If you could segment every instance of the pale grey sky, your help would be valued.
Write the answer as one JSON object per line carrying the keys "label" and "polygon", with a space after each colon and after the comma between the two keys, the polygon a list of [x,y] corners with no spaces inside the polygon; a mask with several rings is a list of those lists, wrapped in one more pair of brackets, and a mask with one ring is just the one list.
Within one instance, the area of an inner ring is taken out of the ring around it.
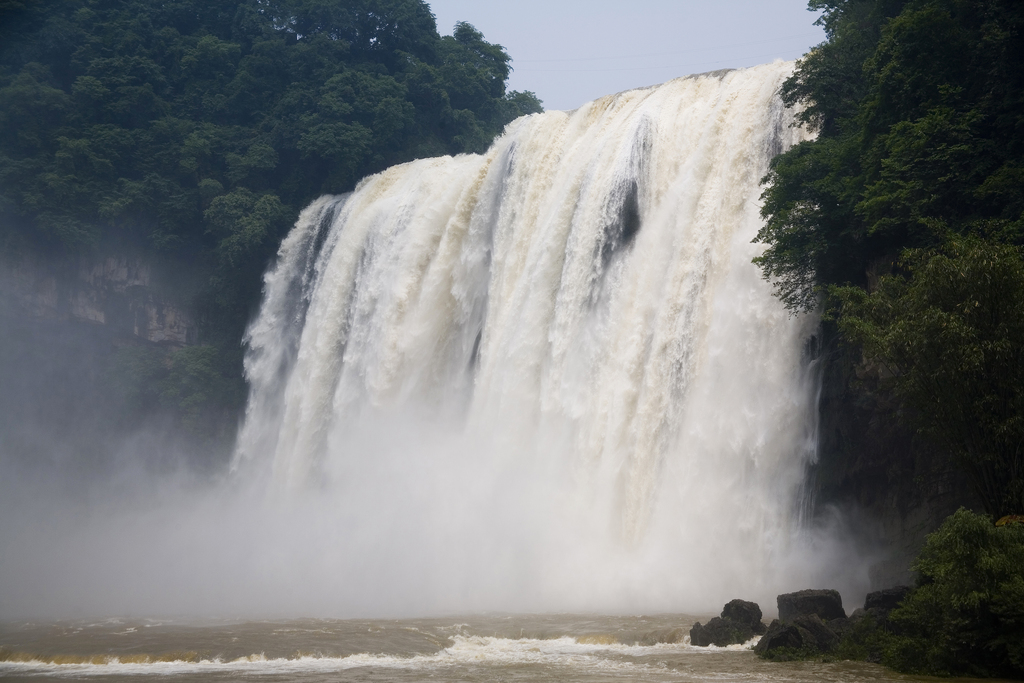
{"label": "pale grey sky", "polygon": [[687,74],[768,63],[777,58],[794,60],[825,38],[822,29],[813,25],[818,15],[807,10],[807,0],[534,0],[427,0],[437,19],[439,33],[449,36],[456,21],[467,21],[480,30],[488,41],[503,45],[513,59],[510,89],[535,91],[547,109],[571,109],[603,95],[662,82]]}

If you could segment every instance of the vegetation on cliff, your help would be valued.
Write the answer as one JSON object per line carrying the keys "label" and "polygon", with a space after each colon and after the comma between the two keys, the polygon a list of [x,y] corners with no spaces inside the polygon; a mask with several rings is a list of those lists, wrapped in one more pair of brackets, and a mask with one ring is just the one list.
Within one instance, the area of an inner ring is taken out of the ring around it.
{"label": "vegetation on cliff", "polygon": [[1024,243],[1024,4],[1010,0],[812,0],[810,8],[821,10],[828,40],[803,58],[782,92],[789,105],[803,104],[801,119],[819,134],[776,159],[766,180],[764,215],[767,223],[758,237],[769,246],[757,261],[788,307],[804,311],[825,302],[846,342],[862,346],[867,359],[881,367],[880,387],[898,400],[902,419],[952,453],[990,515],[1024,512],[1024,406],[1019,393],[1024,365],[1024,262],[1020,246]]}
{"label": "vegetation on cliff", "polygon": [[945,676],[956,675],[1024,679],[1024,524],[1017,523],[995,526],[988,517],[961,509],[930,535],[914,566],[917,576],[916,586],[881,623],[866,617],[847,633],[834,656],[878,661],[901,672]]}
{"label": "vegetation on cliff", "polygon": [[828,39],[802,59],[782,92],[787,103],[802,106],[801,120],[819,135],[775,159],[765,182],[764,228],[758,237],[769,246],[757,262],[786,305],[795,312],[824,306],[826,325],[845,347],[837,362],[860,365],[838,374],[847,378],[873,376],[871,390],[888,397],[901,421],[953,458],[987,515],[960,510],[929,537],[915,564],[917,585],[900,606],[882,619],[860,614],[830,656],[878,660],[900,671],[926,674],[1024,677],[1024,525],[994,526],[995,519],[1024,512],[1024,225],[1024,4],[1010,0],[811,0],[810,7],[821,11]]}
{"label": "vegetation on cliff", "polygon": [[[542,109],[532,93],[506,92],[511,57],[466,22],[456,25],[452,36],[440,36],[426,1],[416,0],[26,0],[0,3],[0,248],[8,255],[27,249],[64,254],[130,248],[164,264],[186,264],[202,273],[200,289],[190,304],[200,314],[201,342],[220,350],[201,354],[203,372],[183,378],[161,377],[175,386],[161,394],[189,416],[203,393],[205,410],[214,404],[213,394],[237,402],[238,390],[207,392],[200,375],[240,382],[240,338],[259,296],[262,272],[300,209],[318,194],[348,192],[361,177],[413,158],[484,150],[509,120]],[[171,375],[197,365],[193,353],[169,370]]]}

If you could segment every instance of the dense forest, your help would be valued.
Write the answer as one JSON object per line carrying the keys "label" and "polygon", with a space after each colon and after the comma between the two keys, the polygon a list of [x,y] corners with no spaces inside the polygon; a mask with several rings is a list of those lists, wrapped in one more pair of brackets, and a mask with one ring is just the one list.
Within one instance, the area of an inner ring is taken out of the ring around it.
{"label": "dense forest", "polygon": [[6,0],[0,2],[0,251],[10,259],[27,252],[67,255],[131,249],[182,274],[177,286],[199,318],[199,344],[167,355],[167,349],[127,348],[118,353],[115,383],[134,410],[170,409],[193,431],[231,431],[245,392],[241,377],[241,335],[259,299],[262,273],[301,208],[319,194],[348,192],[361,177],[413,158],[483,151],[510,120],[542,109],[533,93],[506,92],[511,57],[468,23],[459,23],[451,36],[440,36],[427,3],[419,0]]}
{"label": "dense forest", "polygon": [[759,237],[770,246],[758,261],[788,307],[798,310],[824,305],[844,341],[862,348],[866,358],[881,368],[883,390],[899,400],[901,418],[952,452],[988,513],[997,516],[1024,512],[1024,332],[1024,270],[1020,248],[1024,241],[1024,4],[1010,0],[815,0],[810,7],[821,10],[828,40],[804,57],[782,93],[789,104],[803,106],[801,118],[818,136],[777,158],[766,181],[764,216],[768,220]]}
{"label": "dense forest", "polygon": [[[845,656],[869,657],[903,671],[934,674],[1024,677],[1024,567],[1021,542],[1024,507],[1024,137],[1024,4],[1016,0],[811,0],[810,9],[819,10],[828,39],[805,56],[783,88],[783,98],[818,135],[775,159],[765,182],[764,226],[758,238],[769,245],[757,262],[790,310],[823,309],[828,365],[825,393],[838,399],[832,422],[847,422],[831,443],[832,470],[873,489],[888,489],[886,505],[906,515],[910,496],[899,492],[936,485],[916,477],[914,459],[943,461],[964,481],[984,516],[960,510],[929,538],[915,564],[917,587],[887,623],[873,624],[844,643]],[[874,461],[863,453],[870,441],[862,436],[888,420],[912,435],[911,439],[877,439]],[[873,467],[881,475],[866,480],[862,473]]]}

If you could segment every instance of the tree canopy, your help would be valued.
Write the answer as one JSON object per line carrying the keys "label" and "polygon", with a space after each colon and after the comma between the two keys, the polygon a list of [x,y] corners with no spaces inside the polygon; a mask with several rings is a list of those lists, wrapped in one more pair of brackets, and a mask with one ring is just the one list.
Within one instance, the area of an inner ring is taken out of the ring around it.
{"label": "tree canopy", "polygon": [[425,156],[483,151],[509,120],[541,109],[531,93],[506,92],[510,56],[466,22],[457,25],[452,36],[439,37],[429,5],[419,0],[24,0],[0,3],[0,220],[7,248],[27,243],[65,250],[90,249],[105,241],[126,242],[155,253],[204,261],[212,273],[211,306],[231,315],[234,338],[259,286],[259,275],[281,236],[305,204],[319,194],[349,191],[359,178],[393,164]]}
{"label": "tree canopy", "polygon": [[1003,243],[1024,244],[1024,6],[1012,0],[812,0],[810,8],[824,10],[821,21],[829,38],[803,58],[782,91],[787,104],[803,106],[801,120],[819,133],[816,140],[804,143],[776,159],[766,180],[764,215],[768,222],[758,238],[770,246],[758,262],[790,308],[807,310],[817,304],[823,285],[851,283],[862,287],[891,268],[904,248],[937,248],[951,234],[974,234]]}
{"label": "tree canopy", "polygon": [[62,255],[132,249],[200,281],[185,302],[199,315],[201,343],[220,348],[219,354],[182,354],[176,369],[150,363],[157,375],[135,372],[129,362],[124,373],[152,383],[161,376],[200,367],[188,358],[203,358],[202,372],[185,375],[173,392],[187,417],[196,411],[195,394],[242,397],[243,391],[199,391],[211,376],[241,384],[240,336],[259,299],[262,273],[301,208],[319,194],[350,191],[361,177],[414,158],[483,151],[510,120],[542,109],[533,93],[506,91],[511,59],[502,46],[490,43],[471,24],[457,23],[451,36],[440,36],[427,3],[422,0],[0,0],[0,250],[11,255],[27,249]]}
{"label": "tree canopy", "polygon": [[884,275],[870,294],[857,287],[833,288],[830,293],[840,302],[839,326],[846,338],[862,345],[867,356],[884,365],[884,385],[904,401],[913,421],[925,432],[951,450],[987,512],[995,518],[1024,510],[1024,365],[1024,260],[1018,247],[991,243],[975,237],[953,238],[937,251],[907,250],[900,264],[910,276]]}
{"label": "tree canopy", "polygon": [[842,339],[862,347],[867,360],[883,368],[881,388],[901,400],[903,419],[955,455],[987,510],[992,515],[1024,512],[1024,409],[1019,388],[1024,377],[1024,125],[1024,4],[1011,0],[812,0],[809,7],[820,11],[828,39],[803,58],[783,88],[783,98],[818,135],[775,159],[764,181],[764,226],[757,238],[768,246],[757,262],[786,306],[795,311],[814,309],[822,303],[835,314]]}

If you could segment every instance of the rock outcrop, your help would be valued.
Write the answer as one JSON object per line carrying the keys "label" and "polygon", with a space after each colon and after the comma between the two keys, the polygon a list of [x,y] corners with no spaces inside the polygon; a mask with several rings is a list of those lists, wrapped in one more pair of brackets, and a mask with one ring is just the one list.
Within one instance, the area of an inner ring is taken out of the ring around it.
{"label": "rock outcrop", "polygon": [[178,348],[197,342],[198,325],[190,310],[180,302],[189,298],[189,275],[179,272],[156,272],[153,266],[142,258],[126,254],[86,255],[71,257],[46,256],[25,252],[0,258],[0,292],[4,293],[0,306],[0,315],[23,320],[88,325],[105,329],[110,337],[130,343],[149,343]]}
{"label": "rock outcrop", "polygon": [[834,651],[839,644],[843,633],[850,627],[839,592],[829,589],[812,589],[779,595],[777,599],[779,618],[773,621],[755,648],[761,656],[770,656],[774,652],[828,653]]}
{"label": "rock outcrop", "polygon": [[800,615],[785,623],[774,619],[754,650],[759,653],[767,653],[780,648],[825,653],[834,651],[842,638],[816,614]]}
{"label": "rock outcrop", "polygon": [[868,570],[872,587],[877,588],[912,582],[911,563],[923,547],[926,536],[961,506],[979,509],[979,503],[947,451],[900,421],[898,406],[880,387],[880,368],[865,361],[858,347],[841,344],[832,324],[823,325],[824,340],[820,349],[823,376],[820,394],[817,461],[809,467],[805,488],[816,512],[842,510],[867,547],[886,550]]}
{"label": "rock outcrop", "polygon": [[[863,608],[858,608],[848,619],[845,615],[840,594],[833,590],[807,590],[777,596],[780,617],[770,624],[766,633],[756,645],[755,650],[760,656],[772,659],[806,658],[834,652],[846,636],[862,626],[866,626],[870,629],[878,626],[887,627],[888,616],[912,590],[909,586],[898,586],[867,594]],[[873,619],[874,625],[861,621],[869,617]]]}
{"label": "rock outcrop", "polygon": [[762,621],[762,612],[758,604],[753,602],[735,599],[725,605],[721,614],[722,619],[749,625],[754,634],[759,635],[766,633],[766,627]]}
{"label": "rock outcrop", "polygon": [[725,605],[720,617],[712,618],[705,626],[698,622],[690,629],[690,644],[697,646],[723,646],[747,642],[755,636],[766,633],[766,626],[761,622],[762,612],[756,603],[736,599],[731,601]]}
{"label": "rock outcrop", "polygon": [[785,623],[794,620],[797,616],[815,615],[824,621],[847,617],[842,605],[842,600],[838,591],[829,589],[809,589],[777,596],[779,620]]}
{"label": "rock outcrop", "polygon": [[866,596],[864,607],[856,610],[850,617],[850,622],[855,623],[865,617],[871,617],[877,625],[888,628],[889,624],[889,616],[892,610],[899,606],[900,602],[909,595],[912,590],[910,586],[902,585],[870,593]]}
{"label": "rock outcrop", "polygon": [[864,610],[870,612],[874,611],[879,613],[883,613],[887,616],[889,612],[898,607],[900,602],[909,595],[912,589],[910,586],[903,585],[870,593],[865,598]]}

